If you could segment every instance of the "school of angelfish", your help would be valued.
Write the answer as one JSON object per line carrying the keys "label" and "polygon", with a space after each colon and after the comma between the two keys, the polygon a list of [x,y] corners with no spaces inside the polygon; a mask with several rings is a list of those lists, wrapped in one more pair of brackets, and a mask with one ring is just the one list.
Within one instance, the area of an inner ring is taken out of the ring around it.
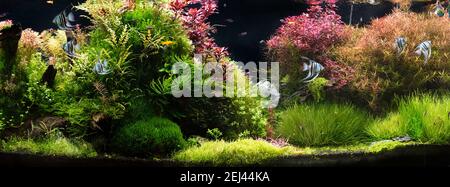
{"label": "school of angelfish", "polygon": [[[76,53],[80,48],[80,47],[75,37],[70,37],[74,34],[68,34],[73,32],[75,19],[74,13],[70,12],[68,13],[64,10],[53,19],[53,23],[55,23],[59,29],[66,31],[67,35],[67,42],[63,45],[63,49],[69,58],[74,58],[77,56]],[[313,60],[306,57],[302,57],[302,60],[306,60],[308,62],[303,64],[302,70],[307,73],[306,77],[300,80],[305,83],[308,83],[316,79],[325,68],[323,65]],[[414,53],[419,56],[423,56],[424,60],[424,64],[427,64],[431,56],[432,42],[428,40],[421,43],[415,48]],[[107,60],[101,59],[99,57],[93,68],[94,72],[99,75],[105,75],[109,73],[108,64]],[[400,36],[395,39],[394,43],[394,47],[396,51],[397,56],[400,56],[404,51],[407,45],[407,39]],[[436,16],[443,17],[447,8],[449,19],[450,17],[450,4],[446,9],[443,6],[438,0],[433,11]],[[53,64],[46,63],[50,66],[53,66]],[[246,32],[245,32],[240,35],[246,35]],[[231,18],[229,21],[232,22]]]}
{"label": "school of angelfish", "polygon": [[[73,30],[75,27],[74,22],[76,21],[75,18],[74,14],[71,12],[68,13],[64,10],[53,19],[53,23],[57,25],[57,26],[60,30],[64,30],[66,32],[67,40],[67,41],[62,47],[67,56],[71,59],[77,57],[76,51],[80,50],[80,46],[77,41],[75,37],[74,38]],[[107,60],[103,59],[99,59],[101,58],[99,56],[98,59],[93,68],[93,70],[96,74],[101,75],[105,75],[110,73],[110,70],[108,68],[108,64]],[[52,64],[51,64],[46,63],[49,65],[49,69],[54,69]]]}

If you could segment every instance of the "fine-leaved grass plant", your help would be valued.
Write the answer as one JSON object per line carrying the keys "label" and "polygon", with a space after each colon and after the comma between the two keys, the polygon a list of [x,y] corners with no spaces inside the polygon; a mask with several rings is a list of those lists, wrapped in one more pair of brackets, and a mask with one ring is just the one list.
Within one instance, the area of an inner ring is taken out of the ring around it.
{"label": "fine-leaved grass plant", "polygon": [[314,146],[337,145],[346,145],[364,140],[365,136],[364,130],[369,123],[371,123],[371,117],[366,112],[362,111],[351,105],[345,104],[327,104],[298,104],[282,112],[280,118],[280,123],[277,128],[277,132],[279,135],[288,139],[290,143],[299,146]]}
{"label": "fine-leaved grass plant", "polygon": [[450,139],[450,96],[444,96],[441,97],[433,95],[428,94],[424,95],[421,95],[409,97],[402,99],[399,103],[399,108],[397,113],[390,114],[387,118],[375,123],[368,128],[368,132],[373,138],[377,140],[393,138],[407,135],[413,138],[414,140],[425,143],[444,144],[449,143]]}

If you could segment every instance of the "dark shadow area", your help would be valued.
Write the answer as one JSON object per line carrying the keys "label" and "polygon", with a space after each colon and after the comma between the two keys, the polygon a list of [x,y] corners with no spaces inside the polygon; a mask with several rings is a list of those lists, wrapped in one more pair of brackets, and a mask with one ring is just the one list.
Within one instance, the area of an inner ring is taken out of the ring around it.
{"label": "dark shadow area", "polygon": [[[265,162],[265,163],[254,165],[241,165],[245,167],[252,167],[256,166],[261,167],[450,167],[450,145],[413,145],[394,149],[395,150],[381,152],[376,154],[360,153],[338,153],[330,155],[304,155],[281,158]],[[121,157],[119,158],[78,158],[47,156],[25,154],[13,153],[0,153],[0,167],[75,167],[132,167],[210,167],[210,164],[199,164],[183,163],[170,160],[151,160]]]}

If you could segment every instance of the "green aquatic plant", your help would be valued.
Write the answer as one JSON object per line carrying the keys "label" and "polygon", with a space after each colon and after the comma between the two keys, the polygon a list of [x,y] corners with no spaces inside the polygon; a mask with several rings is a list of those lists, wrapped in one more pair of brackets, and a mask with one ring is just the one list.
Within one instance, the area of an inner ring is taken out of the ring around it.
{"label": "green aquatic plant", "polygon": [[5,140],[0,143],[0,151],[5,152],[18,152],[34,154],[40,154],[54,156],[60,156],[83,157],[96,157],[97,153],[90,144],[80,140],[72,140],[62,137],[51,136],[46,138],[38,139],[33,139],[15,138],[15,137]]}
{"label": "green aquatic plant", "polygon": [[319,102],[323,100],[325,96],[325,90],[324,90],[327,85],[328,81],[327,79],[321,77],[314,80],[309,84],[308,83],[308,88],[313,97],[316,102]]}
{"label": "green aquatic plant", "polygon": [[178,161],[182,161],[197,164],[211,164],[215,166],[240,166],[252,164],[260,164],[267,160],[279,157],[291,155],[295,154],[296,152],[295,148],[291,147],[277,147],[265,141],[249,139],[241,139],[233,142],[219,141],[204,142],[198,147],[193,147],[176,153],[173,158]]}
{"label": "green aquatic plant", "polygon": [[449,117],[450,111],[450,97],[446,96],[441,97],[427,94],[425,95],[421,95],[409,97],[401,100],[399,104],[398,112],[391,114],[385,119],[371,125],[368,129],[369,134],[375,139],[379,140],[382,139],[389,139],[401,136],[409,136],[418,141],[425,143],[445,144],[450,142],[450,121]]}
{"label": "green aquatic plant", "polygon": [[178,125],[171,121],[165,118],[153,117],[153,118],[141,120],[131,124],[128,124],[118,129],[115,133],[112,140],[112,147],[115,152],[125,155],[134,156],[165,156],[183,148],[186,144],[180,129]]}
{"label": "green aquatic plant", "polygon": [[290,143],[300,146],[314,146],[337,145],[346,145],[365,140],[366,136],[364,130],[371,122],[371,117],[365,112],[351,105],[345,104],[334,104],[324,103],[322,104],[299,104],[287,109],[280,114],[280,120],[279,125],[276,129],[277,134],[289,140]]}

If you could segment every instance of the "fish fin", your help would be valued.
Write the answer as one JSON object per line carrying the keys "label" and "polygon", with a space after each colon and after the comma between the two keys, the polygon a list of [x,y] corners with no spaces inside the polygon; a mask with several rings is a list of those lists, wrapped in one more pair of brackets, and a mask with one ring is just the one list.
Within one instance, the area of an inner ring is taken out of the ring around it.
{"label": "fish fin", "polygon": [[57,16],[53,18],[52,22],[55,24],[57,24],[58,16]]}
{"label": "fish fin", "polygon": [[73,13],[71,11],[67,16],[68,21],[74,22],[75,21],[75,17]]}
{"label": "fish fin", "polygon": [[422,51],[420,49],[416,49],[414,53],[419,56],[422,55]]}
{"label": "fish fin", "polygon": [[319,75],[319,73],[316,74],[308,80],[304,81],[306,83],[310,82],[316,79]]}
{"label": "fish fin", "polygon": [[304,83],[306,79],[307,80],[311,78],[312,76],[312,72],[310,71],[307,76],[303,79],[302,80]]}
{"label": "fish fin", "polygon": [[74,49],[76,50],[80,50],[81,47],[80,44],[76,44],[75,46],[74,44]]}
{"label": "fish fin", "polygon": [[70,22],[66,22],[68,23],[65,23],[65,26],[68,28],[73,28],[74,27]]}
{"label": "fish fin", "polygon": [[307,64],[305,63],[303,63],[303,64],[303,69],[301,70],[306,71],[311,67]]}

